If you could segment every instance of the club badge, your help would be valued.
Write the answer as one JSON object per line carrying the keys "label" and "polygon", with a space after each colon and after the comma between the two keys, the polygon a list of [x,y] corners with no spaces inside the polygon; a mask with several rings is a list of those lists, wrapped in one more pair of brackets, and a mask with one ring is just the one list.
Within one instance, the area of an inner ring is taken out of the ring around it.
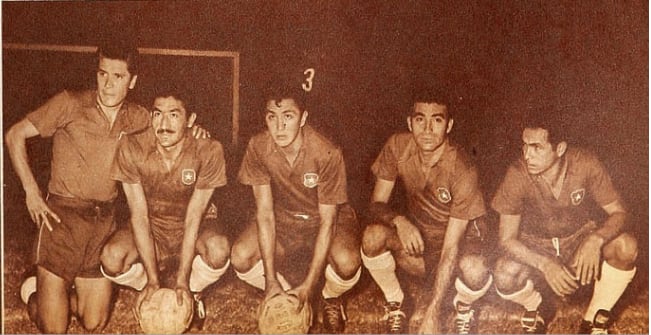
{"label": "club badge", "polygon": [[193,185],[196,180],[196,173],[194,169],[183,169],[182,172],[182,183],[186,185]]}
{"label": "club badge", "polygon": [[318,182],[319,177],[318,176],[316,173],[305,173],[303,177],[303,183],[305,187],[312,188],[316,187]]}
{"label": "club badge", "polygon": [[571,197],[571,201],[573,205],[578,206],[583,200],[585,196],[585,189],[581,188],[582,189],[578,189],[572,192],[570,196]]}
{"label": "club badge", "polygon": [[448,203],[452,200],[452,197],[448,189],[447,189],[443,187],[439,187],[438,189],[437,187],[437,197],[441,203],[447,204]]}
{"label": "club badge", "polygon": [[210,203],[210,204],[206,211],[205,210],[204,219],[217,219],[217,217],[218,211],[216,206],[214,203]]}

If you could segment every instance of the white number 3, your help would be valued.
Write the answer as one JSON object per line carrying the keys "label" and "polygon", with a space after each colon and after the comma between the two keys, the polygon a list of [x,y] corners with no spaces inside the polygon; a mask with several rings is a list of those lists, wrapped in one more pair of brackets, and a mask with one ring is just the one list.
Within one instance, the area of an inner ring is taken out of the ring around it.
{"label": "white number 3", "polygon": [[313,79],[315,75],[315,71],[314,68],[308,68],[302,73],[308,76],[307,77],[302,85],[302,87],[306,92],[310,92],[312,90],[313,84]]}

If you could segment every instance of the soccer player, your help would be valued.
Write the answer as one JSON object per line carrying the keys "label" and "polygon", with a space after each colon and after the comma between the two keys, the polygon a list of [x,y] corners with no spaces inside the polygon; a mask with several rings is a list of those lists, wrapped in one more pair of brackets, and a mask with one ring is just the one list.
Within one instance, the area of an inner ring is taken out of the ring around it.
{"label": "soccer player", "polygon": [[[485,231],[480,229],[485,209],[476,169],[466,153],[447,138],[454,124],[446,96],[433,90],[421,96],[416,96],[407,123],[410,132],[398,133],[389,138],[372,167],[376,180],[369,210],[374,220],[364,231],[362,242],[362,257],[363,263],[384,294],[386,302],[384,319],[389,333],[404,333],[406,316],[402,307],[404,294],[395,271],[397,263],[409,273],[426,279],[432,286],[431,302],[424,313],[422,309],[415,313],[412,322],[423,316],[420,332],[436,333],[440,331],[439,320],[446,293],[453,283],[458,293],[450,303],[456,310],[456,328],[459,333],[468,333],[472,324],[474,311],[470,305],[486,293],[493,281],[485,258],[481,253]],[[393,210],[389,203],[397,179],[403,180],[406,193],[407,213],[402,214]],[[456,268],[460,276],[454,280]]]}
{"label": "soccer player", "polygon": [[[360,229],[355,212],[347,202],[345,167],[341,150],[307,124],[308,112],[302,102],[305,91],[296,90],[281,88],[267,95],[264,116],[267,130],[254,136],[248,144],[238,176],[240,182],[252,186],[256,207],[256,213],[245,230],[234,243],[231,256],[232,263],[238,277],[253,286],[266,291],[266,298],[281,294],[292,294],[297,296],[302,304],[309,302],[320,275],[325,270],[325,286],[321,293],[323,308],[323,322],[327,332],[341,332],[345,326],[345,315],[341,295],[352,288],[361,276],[361,265],[359,250]],[[283,276],[276,273],[276,260],[303,254],[312,255],[307,274],[302,283],[292,289]]]}
{"label": "soccer player", "polygon": [[[588,151],[570,146],[564,139],[560,122],[543,119],[550,112],[546,111],[528,119],[522,134],[522,156],[510,166],[492,201],[492,206],[500,215],[500,243],[505,253],[496,263],[495,282],[499,296],[524,306],[525,311],[522,317],[523,332],[540,333],[545,332],[547,324],[540,312],[542,297],[534,285],[533,277],[543,279],[555,294],[562,297],[570,295],[580,286],[594,283],[593,296],[583,317],[580,331],[590,333],[606,333],[611,319],[610,310],[621,296],[636,272],[637,242],[633,236],[623,231],[627,214],[606,170],[596,157]],[[599,222],[594,219],[599,212],[606,213],[605,220]]]}
{"label": "soccer player", "polygon": [[191,292],[195,293],[195,314],[200,323],[205,319],[205,307],[198,293],[219,279],[226,271],[229,265],[230,244],[217,221],[217,207],[210,202],[214,189],[226,184],[225,164],[222,145],[217,141],[210,139],[194,139],[189,128],[195,120],[196,114],[190,112],[187,97],[183,97],[179,90],[162,88],[157,91],[151,113],[151,128],[141,133],[128,136],[120,143],[110,177],[122,183],[130,211],[130,228],[117,231],[104,247],[101,255],[102,269],[105,277],[117,283],[143,291],[137,302],[135,310],[161,286],[160,272],[171,270],[178,264],[173,287],[176,291],[179,304],[190,298]]}
{"label": "soccer player", "polygon": [[[121,136],[144,129],[148,124],[148,112],[142,107],[125,101],[128,92],[136,86],[138,68],[138,52],[136,48],[119,43],[99,47],[97,52],[98,64],[96,75],[97,89],[77,92],[65,91],[58,94],[9,129],[6,135],[6,142],[13,165],[25,191],[27,210],[39,229],[36,250],[36,277],[29,277],[21,288],[21,296],[24,302],[29,304],[30,317],[35,321],[40,331],[47,333],[63,333],[67,331],[71,305],[85,328],[91,332],[98,332],[105,326],[109,313],[111,293],[111,282],[101,276],[99,268],[100,248],[114,229],[114,200],[117,194],[116,184],[108,177],[118,140]],[[26,140],[38,135],[53,138],[51,170],[47,196],[43,197],[28,163]],[[76,295],[69,297],[69,292],[73,284]]]}

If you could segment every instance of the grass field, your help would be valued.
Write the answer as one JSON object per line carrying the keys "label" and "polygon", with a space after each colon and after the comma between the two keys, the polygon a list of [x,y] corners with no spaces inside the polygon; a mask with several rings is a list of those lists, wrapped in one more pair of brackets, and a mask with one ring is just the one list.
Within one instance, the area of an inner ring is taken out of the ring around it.
{"label": "grass field", "polygon": [[[220,281],[206,290],[205,300],[209,314],[202,330],[192,329],[188,333],[256,333],[256,309],[263,296],[262,293],[241,282],[230,272]],[[12,236],[24,236],[25,234],[5,235],[4,269],[5,289],[4,333],[37,333],[38,330],[28,317],[25,305],[20,301],[19,292],[20,285],[29,266],[30,250],[28,238],[8,238]],[[383,301],[381,292],[365,271],[356,288],[347,294],[347,309],[349,320],[345,332],[353,334],[383,333],[383,328],[379,320],[383,313]],[[617,317],[611,330],[617,333],[649,333],[648,304],[648,288],[646,280],[646,274],[642,274],[629,288],[615,310]],[[520,312],[517,306],[503,301],[497,297],[492,290],[479,304],[478,333],[520,333],[519,318]],[[589,298],[590,291],[586,290],[559,304],[555,319],[549,324],[548,333],[575,333],[583,311]],[[116,294],[115,307],[104,333],[140,333],[141,331],[130,309],[136,298],[136,293],[128,289],[117,289]],[[414,279],[406,278],[403,282],[408,283],[406,290],[411,302],[423,296],[424,291]],[[73,319],[69,329],[69,333],[84,333],[84,329]],[[315,321],[310,333],[322,333],[323,329],[319,323]],[[301,278],[299,273],[285,273],[294,283]],[[448,325],[452,324],[452,310],[447,313]],[[451,328],[443,329],[447,332],[452,332]],[[415,331],[412,324],[411,332]]]}

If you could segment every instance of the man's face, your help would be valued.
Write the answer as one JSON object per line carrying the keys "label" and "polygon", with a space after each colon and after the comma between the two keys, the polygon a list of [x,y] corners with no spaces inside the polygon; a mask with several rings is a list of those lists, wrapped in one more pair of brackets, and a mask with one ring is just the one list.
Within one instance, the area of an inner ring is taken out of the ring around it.
{"label": "man's face", "polygon": [[100,57],[97,73],[97,84],[98,96],[100,104],[106,107],[117,107],[125,100],[129,90],[135,87],[137,76],[132,76],[128,70],[128,66],[126,61]]}
{"label": "man's face", "polygon": [[287,147],[295,141],[305,123],[307,116],[307,111],[302,112],[292,98],[288,99],[283,99],[279,101],[271,100],[267,102],[265,119],[266,125],[273,138],[274,142],[281,147]]}
{"label": "man's face", "polygon": [[189,117],[184,105],[181,101],[174,97],[159,97],[155,99],[151,114],[152,118],[152,126],[155,132],[158,145],[164,148],[172,147],[179,143],[183,140],[186,128],[192,124],[196,116],[193,112]]}
{"label": "man's face", "polygon": [[523,144],[523,155],[527,168],[529,174],[536,175],[540,174],[548,170],[553,164],[559,160],[561,156],[554,147],[548,140],[548,131],[540,128],[526,128],[523,132],[522,136]]}
{"label": "man's face", "polygon": [[408,119],[408,124],[409,128],[412,133],[417,144],[422,151],[433,151],[440,147],[444,142],[452,128],[453,120],[448,118],[447,110],[446,106],[434,103],[423,103],[417,102],[414,106],[413,114]]}

